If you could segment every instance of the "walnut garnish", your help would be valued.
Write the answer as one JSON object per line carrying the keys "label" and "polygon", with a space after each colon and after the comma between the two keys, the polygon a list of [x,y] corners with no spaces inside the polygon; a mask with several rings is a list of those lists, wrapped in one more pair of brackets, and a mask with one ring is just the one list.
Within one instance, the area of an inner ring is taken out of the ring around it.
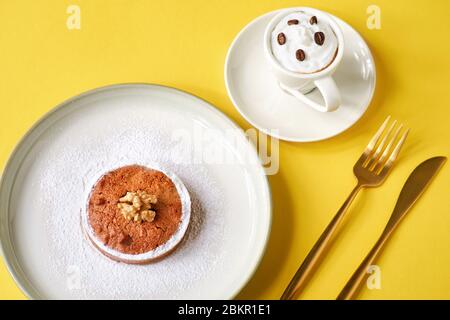
{"label": "walnut garnish", "polygon": [[117,206],[124,217],[128,221],[134,221],[140,223],[144,221],[148,222],[152,222],[154,220],[156,213],[151,206],[157,202],[157,196],[148,194],[144,191],[138,191],[136,192],[127,192],[126,195],[119,199]]}

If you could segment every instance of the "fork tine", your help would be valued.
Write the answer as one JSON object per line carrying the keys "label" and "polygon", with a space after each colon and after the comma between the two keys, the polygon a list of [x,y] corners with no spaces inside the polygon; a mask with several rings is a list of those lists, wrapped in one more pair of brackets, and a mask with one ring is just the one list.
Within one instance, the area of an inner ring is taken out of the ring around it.
{"label": "fork tine", "polygon": [[386,147],[386,143],[397,123],[397,120],[394,120],[384,136],[381,140],[376,150],[372,155],[369,160],[367,164],[367,168],[372,169],[375,167],[378,162],[378,158],[385,148]]}
{"label": "fork tine", "polygon": [[408,128],[405,133],[402,136],[388,160],[388,163],[392,164],[397,158],[406,139],[408,135],[410,130]]}
{"label": "fork tine", "polygon": [[393,151],[384,165],[380,170],[380,172],[390,169],[397,158],[401,150],[408,135],[410,130],[408,129],[405,131],[395,147]]}
{"label": "fork tine", "polygon": [[382,167],[384,163],[388,157],[392,150],[392,148],[400,133],[403,127],[403,124],[401,124],[397,129],[392,138],[389,142],[380,158],[379,159],[376,165],[378,165]]}
{"label": "fork tine", "polygon": [[387,125],[391,117],[392,116],[388,116],[384,122],[380,127],[377,132],[370,141],[366,148],[365,153],[366,153],[370,154],[373,150],[379,140]]}

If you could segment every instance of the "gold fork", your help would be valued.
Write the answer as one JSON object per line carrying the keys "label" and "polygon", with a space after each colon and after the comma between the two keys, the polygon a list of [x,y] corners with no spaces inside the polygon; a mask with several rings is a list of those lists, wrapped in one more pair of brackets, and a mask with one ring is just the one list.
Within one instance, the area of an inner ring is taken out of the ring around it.
{"label": "gold fork", "polygon": [[402,131],[403,125],[397,126],[397,121],[393,121],[386,131],[391,117],[389,116],[384,122],[371,140],[362,154],[354,166],[353,170],[357,180],[357,185],[353,190],[306,257],[281,297],[282,300],[287,300],[294,299],[303,289],[324,256],[327,250],[331,245],[334,235],[338,230],[347,210],[358,193],[362,188],[379,186],[384,182],[394,163],[409,133],[409,129],[404,131],[400,138],[399,137]]}

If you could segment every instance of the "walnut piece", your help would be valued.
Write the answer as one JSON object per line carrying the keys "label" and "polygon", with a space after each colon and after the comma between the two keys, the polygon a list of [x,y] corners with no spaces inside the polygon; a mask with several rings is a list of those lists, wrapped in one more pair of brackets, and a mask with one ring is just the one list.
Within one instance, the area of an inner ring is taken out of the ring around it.
{"label": "walnut piece", "polygon": [[148,194],[144,191],[137,191],[135,192],[127,192],[126,195],[119,199],[117,206],[124,217],[128,221],[132,221],[140,223],[145,221],[148,222],[152,222],[156,216],[156,212],[152,209],[152,205],[157,202],[157,196]]}

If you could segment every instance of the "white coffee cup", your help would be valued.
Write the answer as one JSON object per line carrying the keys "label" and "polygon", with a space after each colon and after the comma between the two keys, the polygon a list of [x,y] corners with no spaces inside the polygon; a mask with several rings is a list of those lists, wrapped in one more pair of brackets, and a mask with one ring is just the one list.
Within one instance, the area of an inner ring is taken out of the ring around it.
{"label": "white coffee cup", "polygon": [[[316,9],[305,7],[297,7],[282,10],[271,20],[267,26],[264,37],[264,49],[271,68],[278,81],[281,88],[292,95],[305,104],[321,112],[330,112],[335,110],[341,105],[341,96],[338,88],[332,76],[342,60],[344,49],[344,40],[343,33],[341,29],[330,15],[322,11]],[[301,73],[292,71],[285,68],[277,61],[272,51],[272,32],[280,21],[290,13],[302,11],[315,15],[318,19],[322,19],[328,23],[337,38],[338,43],[338,47],[336,55],[333,61],[328,66],[321,70],[313,73]],[[325,103],[321,104],[311,99],[306,94],[315,88],[319,89]]]}

